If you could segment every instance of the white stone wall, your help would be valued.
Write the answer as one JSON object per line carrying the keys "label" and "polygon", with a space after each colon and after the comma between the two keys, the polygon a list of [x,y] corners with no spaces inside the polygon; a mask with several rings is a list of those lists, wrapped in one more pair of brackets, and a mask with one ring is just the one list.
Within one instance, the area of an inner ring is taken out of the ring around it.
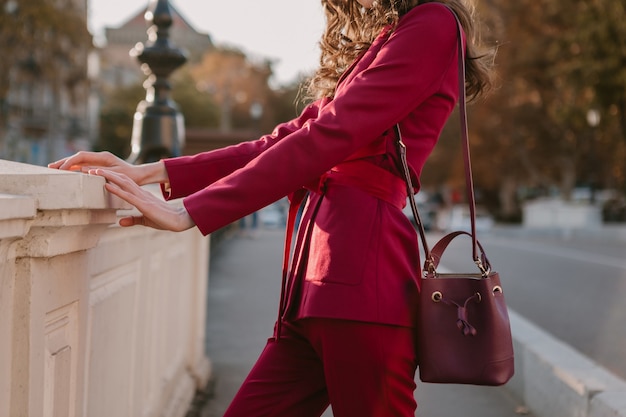
{"label": "white stone wall", "polygon": [[541,199],[526,203],[523,208],[523,226],[528,228],[539,229],[574,229],[600,227],[602,224],[602,216],[600,207],[583,203],[576,203],[568,202],[558,199]]}
{"label": "white stone wall", "polygon": [[210,366],[204,352],[205,321],[209,242],[195,230],[177,234],[138,227],[124,228],[117,226],[118,215],[131,208],[104,192],[102,178],[54,170],[0,160],[0,416],[91,417],[184,416],[197,389],[203,388],[209,376]]}

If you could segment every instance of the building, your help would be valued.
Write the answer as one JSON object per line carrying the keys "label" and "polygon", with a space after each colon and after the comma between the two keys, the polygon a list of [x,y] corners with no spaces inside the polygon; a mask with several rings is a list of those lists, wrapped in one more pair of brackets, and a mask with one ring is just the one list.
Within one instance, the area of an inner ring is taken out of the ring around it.
{"label": "building", "polygon": [[[0,158],[40,165],[77,150],[86,148],[95,133],[93,126],[93,102],[88,64],[92,46],[91,36],[87,30],[87,0],[70,0],[61,8],[56,1],[47,0],[43,3],[23,2],[9,0],[4,7],[3,37],[0,41],[0,51],[4,57],[0,66]],[[33,29],[28,31],[24,27]]]}
{"label": "building", "polygon": [[[147,41],[147,30],[149,26],[144,17],[147,8],[142,8],[117,28],[105,28],[105,44],[100,50],[100,78],[101,86],[104,92],[110,89],[142,83],[146,77],[141,70],[136,60],[129,55],[130,50],[138,43],[143,43]],[[214,48],[210,35],[198,32],[181,14],[170,2],[170,9],[172,16],[172,25],[170,29],[170,39],[173,45],[186,51],[191,62],[198,61],[204,53]]]}

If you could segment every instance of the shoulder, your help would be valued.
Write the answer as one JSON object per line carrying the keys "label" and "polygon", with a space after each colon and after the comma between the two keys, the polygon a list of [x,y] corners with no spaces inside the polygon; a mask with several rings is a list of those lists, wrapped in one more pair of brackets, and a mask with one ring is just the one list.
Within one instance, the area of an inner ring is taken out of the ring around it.
{"label": "shoulder", "polygon": [[458,30],[457,27],[457,22],[452,11],[442,4],[437,2],[431,2],[416,6],[400,19],[391,36],[404,39],[407,42],[413,43],[425,41],[431,44],[432,48],[442,48],[447,49],[455,47]]}
{"label": "shoulder", "polygon": [[457,23],[452,11],[446,6],[438,2],[430,2],[416,6],[400,19],[396,28],[396,31],[408,28],[415,30],[427,31],[434,35],[452,32],[452,34],[456,34],[456,27]]}
{"label": "shoulder", "polygon": [[402,19],[418,16],[422,17],[427,16],[431,18],[454,21],[453,13],[450,8],[442,3],[435,1],[424,3],[416,6],[407,13]]}

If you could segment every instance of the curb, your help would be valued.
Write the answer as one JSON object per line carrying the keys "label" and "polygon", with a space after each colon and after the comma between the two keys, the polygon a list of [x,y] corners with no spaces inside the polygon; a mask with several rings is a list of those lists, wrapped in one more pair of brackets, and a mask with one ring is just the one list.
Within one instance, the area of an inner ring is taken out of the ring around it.
{"label": "curb", "polygon": [[489,232],[496,236],[499,235],[511,237],[516,237],[523,236],[527,237],[531,236],[556,237],[566,240],[573,239],[583,239],[590,242],[601,242],[622,243],[626,242],[626,223],[608,223],[598,227],[578,228],[559,228],[555,227],[549,228],[536,228],[515,226],[497,225]]}
{"label": "curb", "polygon": [[509,314],[514,342],[516,374],[504,387],[530,409],[536,416],[545,417],[626,417],[626,382],[618,378],[596,363],[526,320],[514,311],[509,310]]}

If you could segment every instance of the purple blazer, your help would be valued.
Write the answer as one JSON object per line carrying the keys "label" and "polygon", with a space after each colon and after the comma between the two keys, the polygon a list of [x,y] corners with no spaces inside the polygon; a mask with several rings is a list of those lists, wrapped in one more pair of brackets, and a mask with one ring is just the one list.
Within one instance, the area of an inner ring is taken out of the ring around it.
{"label": "purple blazer", "polygon": [[[184,205],[202,233],[208,234],[230,223],[304,187],[312,190],[297,238],[296,265],[302,265],[301,272],[291,276],[287,315],[292,319],[308,317],[337,318],[412,327],[420,272],[416,233],[401,209],[407,198],[396,162],[393,126],[399,122],[406,143],[409,162],[416,185],[423,166],[458,98],[457,33],[456,21],[448,9],[438,3],[428,3],[416,7],[404,16],[393,31],[386,28],[340,80],[333,99],[320,100],[306,107],[299,117],[276,127],[272,133],[256,140],[201,154],[164,160],[171,186],[165,198],[184,198]],[[305,230],[310,230],[310,249],[302,255],[300,248]]]}

